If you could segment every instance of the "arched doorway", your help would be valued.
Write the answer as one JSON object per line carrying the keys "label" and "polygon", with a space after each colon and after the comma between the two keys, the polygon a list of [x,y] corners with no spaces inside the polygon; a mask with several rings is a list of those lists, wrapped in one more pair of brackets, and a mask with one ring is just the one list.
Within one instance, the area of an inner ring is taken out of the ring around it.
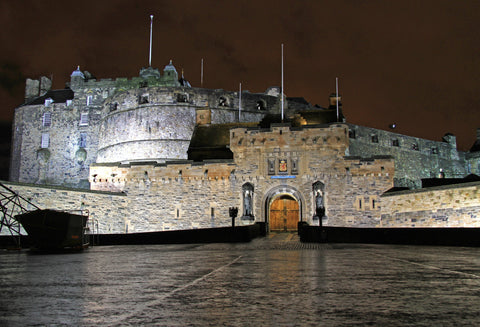
{"label": "arched doorway", "polygon": [[275,198],[272,202],[269,209],[269,226],[271,231],[297,231],[298,225],[300,215],[299,204],[295,198],[287,194],[283,194]]}

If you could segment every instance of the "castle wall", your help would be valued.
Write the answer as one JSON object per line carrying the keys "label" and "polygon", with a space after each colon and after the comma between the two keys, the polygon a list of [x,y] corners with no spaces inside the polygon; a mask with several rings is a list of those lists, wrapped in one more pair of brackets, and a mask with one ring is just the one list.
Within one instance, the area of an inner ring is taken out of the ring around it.
{"label": "castle wall", "polygon": [[[88,166],[96,160],[98,118],[99,114],[96,108],[83,109],[63,103],[55,103],[48,106],[40,105],[25,106],[17,108],[14,119],[12,159],[12,167],[10,179],[14,181],[44,184],[60,184],[75,187],[88,187]],[[51,124],[44,124],[44,113],[50,114]],[[88,117],[87,123],[81,124],[81,113],[86,113]],[[84,144],[81,144],[82,133],[85,137]]]}
{"label": "castle wall", "polygon": [[[95,222],[95,233],[97,230],[97,223],[99,233],[124,233],[126,229],[127,220],[133,213],[130,209],[130,203],[132,199],[128,198],[125,194],[119,193],[104,192],[85,190],[73,189],[55,186],[46,186],[27,184],[23,184],[8,182],[1,182],[14,191],[37,206],[43,209],[70,210],[88,210],[91,222]],[[36,208],[27,206],[28,211]]]}
{"label": "castle wall", "polygon": [[[391,158],[364,159],[344,157],[347,146],[346,126],[341,124],[319,128],[309,128],[294,130],[287,126],[280,126],[267,130],[237,128],[231,131],[231,148],[234,153],[234,161],[194,163],[186,161],[177,163],[155,164],[138,163],[124,164],[93,164],[90,168],[90,184],[93,190],[124,192],[130,200],[129,231],[142,231],[229,226],[231,222],[228,210],[231,206],[240,208],[238,224],[250,224],[256,222],[268,222],[268,205],[276,196],[287,194],[295,198],[301,206],[299,220],[314,224],[319,223],[315,218],[315,196],[313,185],[318,182],[324,185],[326,216],[322,223],[332,226],[375,226],[380,222],[381,194],[393,186],[394,165]],[[242,219],[244,204],[243,189],[246,184],[253,186],[253,219]],[[287,175],[278,171],[279,159],[287,160]],[[269,170],[273,159],[274,171]]]}
{"label": "castle wall", "polygon": [[[196,113],[197,109],[208,110],[210,115],[207,123],[226,123],[239,121],[238,109],[239,101],[238,92],[171,86],[172,82],[164,79],[135,77],[131,79],[122,78],[97,80],[93,78],[85,79],[73,74],[69,85],[74,92],[74,99],[68,102],[47,104],[25,105],[16,108],[15,113],[10,180],[20,182],[67,186],[71,187],[88,188],[88,166],[93,163],[148,160],[161,162],[168,160],[186,159],[188,147],[197,120]],[[266,113],[277,110],[278,100],[276,96],[243,92],[241,121],[247,122],[260,121]],[[46,126],[42,123],[45,112],[51,114],[51,124]],[[28,90],[27,94],[30,100],[42,94]],[[48,144],[41,144],[43,135],[48,133]],[[263,104],[259,110],[258,103]]]}
{"label": "castle wall", "polygon": [[421,178],[436,178],[442,169],[446,178],[459,178],[463,177],[469,173],[464,153],[457,151],[455,143],[440,142],[428,140],[361,126],[349,124],[350,136],[349,154],[353,156],[362,156],[389,155],[395,158],[395,186],[400,186],[412,188],[421,188]]}
{"label": "castle wall", "polygon": [[383,204],[380,227],[480,227],[480,182],[451,185],[391,193],[383,194],[382,199]]}

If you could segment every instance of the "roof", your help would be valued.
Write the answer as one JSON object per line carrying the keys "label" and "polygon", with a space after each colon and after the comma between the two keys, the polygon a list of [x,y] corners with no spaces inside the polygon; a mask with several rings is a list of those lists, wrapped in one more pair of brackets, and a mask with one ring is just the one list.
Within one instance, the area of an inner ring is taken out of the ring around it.
{"label": "roof", "polygon": [[470,174],[463,178],[426,178],[421,180],[422,182],[422,188],[426,188],[445,185],[459,184],[473,182],[480,181],[480,176],[478,176],[474,174]]}
{"label": "roof", "polygon": [[22,106],[27,105],[35,105],[44,104],[46,99],[51,98],[53,101],[53,103],[64,103],[68,100],[72,100],[74,97],[74,93],[71,89],[67,88],[66,89],[58,90],[49,90],[48,92],[41,96],[36,97],[29,101],[23,104]]}
{"label": "roof", "polygon": [[233,159],[233,154],[228,147],[230,143],[230,130],[233,128],[241,128],[256,127],[258,123],[231,123],[227,124],[197,125],[194,130],[188,151],[188,160],[201,161],[215,159]]}
{"label": "roof", "polygon": [[477,139],[472,146],[469,151],[470,152],[476,152],[480,151],[480,140],[478,139]]}

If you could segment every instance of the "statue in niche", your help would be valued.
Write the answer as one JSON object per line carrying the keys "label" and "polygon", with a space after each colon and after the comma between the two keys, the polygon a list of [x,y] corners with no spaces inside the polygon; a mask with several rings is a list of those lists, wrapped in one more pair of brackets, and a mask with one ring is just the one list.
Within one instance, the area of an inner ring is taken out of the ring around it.
{"label": "statue in niche", "polygon": [[244,216],[253,216],[252,207],[252,198],[250,189],[245,191],[244,200],[244,204],[245,212]]}
{"label": "statue in niche", "polygon": [[321,192],[322,191],[317,191],[316,196],[316,200],[315,198],[316,204],[316,216],[320,219],[325,216],[325,211],[323,195]]}

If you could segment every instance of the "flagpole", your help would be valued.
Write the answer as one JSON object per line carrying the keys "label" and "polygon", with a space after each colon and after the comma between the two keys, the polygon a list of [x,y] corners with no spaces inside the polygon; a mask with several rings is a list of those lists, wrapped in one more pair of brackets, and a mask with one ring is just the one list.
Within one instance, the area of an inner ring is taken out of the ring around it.
{"label": "flagpole", "polygon": [[241,103],[242,105],[241,100],[242,85],[243,84],[239,83],[239,114],[238,119],[240,123],[241,117]]}
{"label": "flagpole", "polygon": [[201,60],[201,87],[203,87],[203,57]]}
{"label": "flagpole", "polygon": [[149,57],[149,67],[151,67],[152,50],[152,38],[153,22],[153,15],[150,15],[151,20],[150,29],[150,40]]}
{"label": "flagpole", "polygon": [[282,42],[281,47],[281,120],[283,124],[284,118],[284,67],[283,48],[284,46]]}
{"label": "flagpole", "polygon": [[339,105],[338,101],[339,103],[338,92],[338,77],[336,77],[336,108],[337,118],[337,122],[339,122]]}

